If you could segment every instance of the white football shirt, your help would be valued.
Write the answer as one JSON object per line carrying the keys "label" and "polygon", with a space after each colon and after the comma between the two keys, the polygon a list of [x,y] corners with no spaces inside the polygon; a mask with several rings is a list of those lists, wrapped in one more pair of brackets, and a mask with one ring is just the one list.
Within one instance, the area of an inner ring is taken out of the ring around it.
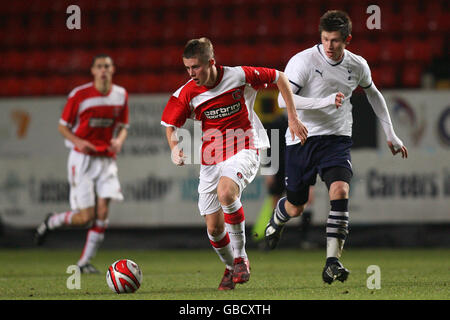
{"label": "white football shirt", "polygon": [[[351,136],[353,119],[352,116],[352,107],[350,100],[353,90],[359,86],[366,88],[370,87],[372,82],[370,69],[365,59],[345,49],[343,59],[338,62],[329,59],[324,53],[322,44],[319,44],[298,53],[291,58],[286,66],[285,73],[291,84],[293,93],[304,97],[317,98],[324,98],[336,92],[342,92],[345,96],[342,106],[338,110],[334,104],[321,109],[303,110],[297,110],[300,119],[308,130],[308,136],[327,135],[338,135]],[[289,130],[286,131],[286,145],[292,145],[300,142],[297,136],[293,141]]]}

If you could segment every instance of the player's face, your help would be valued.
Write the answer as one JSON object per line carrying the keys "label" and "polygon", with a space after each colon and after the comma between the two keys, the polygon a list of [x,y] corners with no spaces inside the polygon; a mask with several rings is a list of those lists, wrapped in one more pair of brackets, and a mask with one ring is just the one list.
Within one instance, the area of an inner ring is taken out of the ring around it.
{"label": "player's face", "polygon": [[332,60],[339,61],[342,57],[345,47],[347,43],[343,39],[340,31],[333,31],[329,32],[325,31],[322,31],[321,36],[321,40],[326,56]]}
{"label": "player's face", "polygon": [[212,66],[214,65],[214,60],[212,59],[206,62],[202,62],[201,60],[196,57],[192,58],[183,58],[183,62],[185,66],[186,70],[191,78],[193,79],[197,86],[205,86],[203,85],[212,86],[216,80],[213,77],[213,70]]}
{"label": "player's face", "polygon": [[112,76],[114,73],[115,69],[112,61],[110,57],[106,57],[104,58],[97,58],[94,63],[94,64],[91,68],[91,72],[94,77],[94,81],[111,82],[112,80]]}

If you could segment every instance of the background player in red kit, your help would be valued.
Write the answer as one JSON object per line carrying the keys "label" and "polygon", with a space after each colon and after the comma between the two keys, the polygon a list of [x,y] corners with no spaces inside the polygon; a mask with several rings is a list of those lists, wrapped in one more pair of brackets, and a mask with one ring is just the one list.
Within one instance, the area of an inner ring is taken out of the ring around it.
{"label": "background player in red kit", "polygon": [[115,69],[111,57],[102,54],[94,57],[91,69],[94,81],[77,87],[70,93],[59,122],[58,130],[66,140],[66,145],[71,149],[68,161],[68,178],[70,185],[70,198],[71,210],[63,213],[51,213],[37,228],[35,234],[35,241],[38,245],[42,244],[49,231],[66,226],[86,226],[93,222],[88,232],[85,245],[81,256],[77,264],[83,273],[97,273],[98,271],[90,262],[104,238],[104,234],[108,221],[108,212],[110,200],[123,200],[117,173],[116,154],[120,152],[127,135],[128,119],[128,94],[125,89],[112,83],[112,79]]}
{"label": "background player in red kit", "polygon": [[226,266],[225,272],[218,289],[223,290],[234,289],[236,283],[246,283],[250,276],[249,262],[245,248],[245,215],[240,199],[242,191],[254,178],[259,168],[260,161],[258,150],[269,147],[268,136],[253,109],[257,89],[268,83],[276,83],[283,97],[287,98],[290,134],[300,137],[301,141],[306,141],[307,130],[299,120],[293,103],[292,92],[287,79],[283,73],[274,69],[255,67],[229,67],[216,65],[212,43],[206,38],[192,39],[186,44],[183,54],[183,62],[191,79],[171,96],[164,110],[161,123],[166,127],[166,136],[172,152],[172,161],[178,166],[184,165],[185,158],[182,148],[178,147],[176,128],[180,128],[189,117],[202,122],[202,147],[199,190],[199,212],[205,219],[209,239],[212,246]]}

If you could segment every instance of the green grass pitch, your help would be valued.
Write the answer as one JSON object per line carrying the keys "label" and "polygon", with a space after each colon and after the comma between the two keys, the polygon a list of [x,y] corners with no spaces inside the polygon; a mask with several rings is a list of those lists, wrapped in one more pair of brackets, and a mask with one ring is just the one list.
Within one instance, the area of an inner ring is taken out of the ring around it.
{"label": "green grass pitch", "polygon": [[[414,249],[410,250],[396,249],[346,249],[341,260],[351,272],[348,280],[344,283],[338,282],[329,285],[322,282],[321,276],[324,260],[324,250],[303,251],[299,250],[278,250],[267,252],[252,250],[248,252],[251,263],[251,278],[247,284],[236,286],[235,290],[223,292],[216,289],[225,268],[212,250],[100,250],[93,264],[103,272],[98,275],[81,275],[80,289],[67,289],[67,280],[72,275],[66,272],[68,266],[75,263],[80,253],[79,250],[20,249],[22,250],[2,249],[0,253],[0,300],[16,299],[21,300],[94,300],[99,299],[111,300],[122,299],[145,300],[332,300],[341,299],[360,300],[403,300],[407,299],[446,300],[450,299],[450,249]],[[114,294],[108,287],[105,280],[105,275],[108,265],[121,258],[128,258],[139,264],[144,276],[141,288],[134,294]],[[371,264],[379,267],[381,288],[368,288],[367,283],[373,272],[367,273],[367,269]]]}

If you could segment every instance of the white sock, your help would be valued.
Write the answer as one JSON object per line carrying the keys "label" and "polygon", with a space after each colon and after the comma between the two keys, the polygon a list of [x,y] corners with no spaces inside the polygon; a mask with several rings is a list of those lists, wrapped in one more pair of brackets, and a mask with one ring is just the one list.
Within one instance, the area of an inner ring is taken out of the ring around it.
{"label": "white sock", "polygon": [[327,238],[327,258],[333,257],[340,258],[343,250],[344,244],[348,234],[348,221],[349,217],[348,206],[348,199],[343,199],[341,200],[331,200],[332,207],[328,217],[326,230]]}
{"label": "white sock", "polygon": [[241,203],[238,198],[236,201],[229,205],[222,205],[223,213],[224,211],[225,227],[229,234],[235,258],[241,257],[247,260],[247,254],[245,248],[246,241],[245,228],[245,220],[244,211]]}
{"label": "white sock", "polygon": [[82,266],[90,262],[92,258],[96,255],[97,251],[104,239],[104,235],[107,224],[107,221],[100,220],[96,220],[94,226],[89,229],[87,235],[85,245],[80,258],[77,264],[80,266]]}
{"label": "white sock", "polygon": [[213,248],[221,260],[226,266],[229,270],[233,270],[233,263],[234,261],[233,252],[228,233],[224,229],[223,233],[217,236],[213,236],[208,233],[208,237]]}
{"label": "white sock", "polygon": [[75,214],[79,212],[77,211],[68,211],[66,212],[53,214],[50,218],[48,222],[49,229],[51,230],[59,228],[63,226],[67,226],[71,225],[72,217]]}

